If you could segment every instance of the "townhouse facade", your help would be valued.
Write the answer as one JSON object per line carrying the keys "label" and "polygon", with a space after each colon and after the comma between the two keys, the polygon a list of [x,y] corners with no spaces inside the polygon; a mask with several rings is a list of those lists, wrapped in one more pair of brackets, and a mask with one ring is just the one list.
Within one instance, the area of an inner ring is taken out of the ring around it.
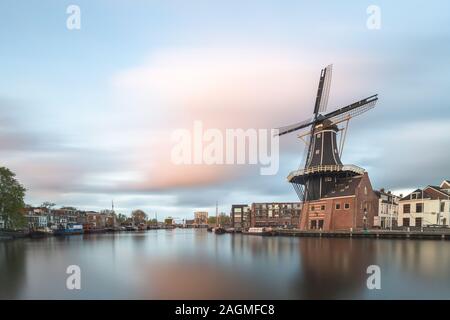
{"label": "townhouse facade", "polygon": [[399,226],[406,228],[414,228],[416,229],[426,227],[449,227],[450,221],[450,183],[448,180],[444,180],[440,186],[428,186],[423,189],[417,189],[401,199],[399,202],[399,209],[398,220]]}
{"label": "townhouse facade", "polygon": [[390,191],[385,192],[385,189],[381,189],[375,192],[378,197],[378,214],[374,218],[374,227],[385,229],[390,229],[394,228],[398,226],[398,212],[400,196],[395,195]]}

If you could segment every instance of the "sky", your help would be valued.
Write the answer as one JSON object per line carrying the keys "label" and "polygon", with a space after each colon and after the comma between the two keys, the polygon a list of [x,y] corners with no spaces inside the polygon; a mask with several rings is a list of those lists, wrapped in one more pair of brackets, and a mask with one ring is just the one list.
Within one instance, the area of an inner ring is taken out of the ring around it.
{"label": "sky", "polygon": [[[258,165],[174,165],[170,158],[173,145],[171,134],[180,127],[191,131],[195,120],[201,121],[206,128],[272,129],[303,120],[311,116],[321,68],[333,63],[333,74],[328,110],[333,110],[374,94],[380,95],[376,108],[351,121],[343,154],[343,163],[359,165],[368,171],[373,187],[403,192],[428,185],[438,185],[444,179],[450,179],[450,97],[450,3],[446,1],[345,1],[222,1],[121,1],[107,0],[71,1],[42,1],[2,0],[0,6],[0,165],[10,168],[27,189],[26,202],[35,206],[47,200],[61,206],[75,206],[81,209],[98,210],[110,207],[113,199],[117,211],[128,214],[134,209],[142,209],[151,215],[191,218],[195,210],[206,210],[214,214],[216,200],[221,212],[229,213],[232,204],[265,201],[297,201],[297,196],[285,177],[300,166],[304,146],[293,133],[280,138],[280,166],[277,175],[260,175]],[[80,7],[80,29],[67,29],[67,7],[74,4]],[[380,7],[380,29],[369,29],[367,8],[371,5]]]}

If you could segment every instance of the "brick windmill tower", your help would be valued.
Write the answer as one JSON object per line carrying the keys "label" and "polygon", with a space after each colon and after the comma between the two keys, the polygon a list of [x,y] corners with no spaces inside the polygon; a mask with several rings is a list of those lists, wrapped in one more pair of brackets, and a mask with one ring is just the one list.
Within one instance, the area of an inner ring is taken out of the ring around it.
{"label": "brick windmill tower", "polygon": [[[378,200],[372,189],[369,177],[365,170],[355,165],[346,165],[342,163],[341,157],[349,122],[353,117],[360,115],[374,107],[378,99],[377,94],[331,112],[326,113],[332,73],[332,64],[321,71],[317,95],[312,118],[293,125],[279,128],[279,136],[303,129],[305,131],[297,136],[306,144],[304,162],[300,169],[290,173],[287,178],[294,188],[303,204],[299,229],[306,230],[322,230],[326,231],[370,228],[373,224],[373,216],[377,213]],[[337,138],[339,133],[339,142]]]}

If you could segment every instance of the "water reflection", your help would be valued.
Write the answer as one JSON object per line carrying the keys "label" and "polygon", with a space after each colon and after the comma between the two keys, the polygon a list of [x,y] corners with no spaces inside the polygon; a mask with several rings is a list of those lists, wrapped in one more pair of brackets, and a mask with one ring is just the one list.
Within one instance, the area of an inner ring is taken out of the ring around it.
{"label": "water reflection", "polygon": [[[357,239],[332,239],[248,236],[227,234],[218,236],[202,230],[176,229],[129,233],[84,235],[61,238],[0,242],[0,299],[32,298],[53,299],[137,298],[154,299],[327,299],[384,299],[401,298],[450,299],[450,241],[432,241]],[[67,265],[78,264],[82,271],[82,291],[67,291],[65,287]],[[368,290],[366,284],[367,277],[366,268],[373,264],[380,266],[382,274],[382,290]]]}

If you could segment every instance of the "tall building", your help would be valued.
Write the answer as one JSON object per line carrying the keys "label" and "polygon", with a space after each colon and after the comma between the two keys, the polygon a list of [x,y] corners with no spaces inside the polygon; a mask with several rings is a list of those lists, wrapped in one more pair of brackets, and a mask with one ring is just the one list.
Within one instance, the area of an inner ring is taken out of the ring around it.
{"label": "tall building", "polygon": [[302,206],[300,202],[276,202],[272,203],[252,203],[251,208],[251,227],[293,227],[297,228],[299,224],[300,220],[300,215]]}
{"label": "tall building", "polygon": [[374,191],[378,197],[378,214],[374,218],[374,227],[378,227],[382,229],[390,229],[396,227],[398,224],[398,209],[400,197],[393,194],[389,191],[385,192],[383,188],[379,191]]}
{"label": "tall building", "polygon": [[194,212],[194,224],[199,225],[207,225],[208,223],[208,212],[200,211],[196,211],[198,212]]}
{"label": "tall building", "polygon": [[420,228],[430,226],[441,226],[445,227],[449,226],[450,214],[450,183],[448,180],[444,180],[440,186],[428,186],[423,189],[417,189],[403,198],[399,202],[399,226],[416,228]]}
{"label": "tall building", "polygon": [[244,204],[237,204],[232,206],[230,215],[231,219],[231,226],[237,230],[242,230],[250,227],[251,225],[251,220],[250,209],[248,205]]}

